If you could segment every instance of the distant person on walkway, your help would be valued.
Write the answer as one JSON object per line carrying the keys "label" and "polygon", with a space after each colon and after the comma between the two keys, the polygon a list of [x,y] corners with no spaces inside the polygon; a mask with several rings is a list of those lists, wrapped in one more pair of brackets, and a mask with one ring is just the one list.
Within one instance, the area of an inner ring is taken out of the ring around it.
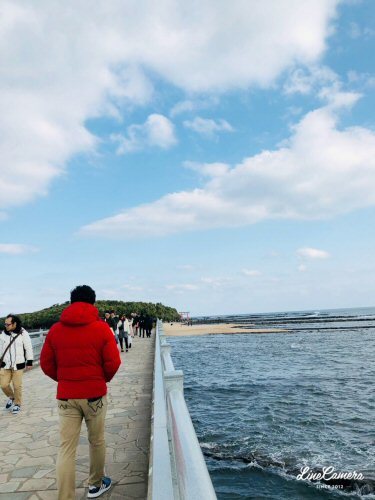
{"label": "distant person on walkway", "polygon": [[132,323],[133,331],[135,335],[136,336],[140,336],[139,325],[139,315],[135,313],[132,313],[133,318]]}
{"label": "distant person on walkway", "polygon": [[104,320],[108,325],[112,331],[115,336],[116,327],[115,323],[111,316],[111,313],[108,311],[106,311],[104,316]]}
{"label": "distant person on walkway", "polygon": [[114,310],[113,309],[110,313],[110,316],[112,320],[112,322],[114,326],[114,332],[116,337],[116,341],[118,344],[118,325],[117,327],[119,320],[119,316],[117,315],[116,314]]}
{"label": "distant person on walkway", "polygon": [[125,330],[124,332],[126,316],[122,315],[119,320],[117,326],[119,334],[119,340],[120,344],[121,352],[124,352],[124,343],[125,341],[126,351],[128,351],[128,345],[127,338],[125,335]]}
{"label": "distant person on walkway", "polygon": [[33,350],[31,340],[27,331],[22,327],[21,320],[18,316],[10,314],[6,317],[4,325],[5,329],[0,333],[0,358],[1,362],[0,377],[1,389],[8,398],[4,409],[11,411],[14,414],[18,414],[21,409],[22,401],[22,393],[23,371],[32,368],[33,360]]}
{"label": "distant person on walkway", "polygon": [[143,338],[144,338],[145,334],[145,318],[143,314],[142,313],[139,317],[139,336]]}
{"label": "distant person on walkway", "polygon": [[146,326],[144,326],[146,333],[146,337],[149,338],[151,337],[151,334],[153,326],[153,318],[149,316],[146,316],[144,324]]}
{"label": "distant person on walkway", "polygon": [[124,335],[126,346],[126,352],[128,352],[129,344],[129,340],[130,324],[128,319],[125,315],[124,324]]}
{"label": "distant person on walkway", "polygon": [[132,318],[130,315],[128,318],[129,326],[128,343],[129,348],[131,348],[132,344],[132,341],[134,336],[132,322]]}
{"label": "distant person on walkway", "polygon": [[94,290],[85,284],[71,291],[71,304],[63,311],[59,322],[52,326],[47,336],[41,353],[40,364],[45,374],[58,382],[57,394],[60,429],[60,445],[57,462],[58,500],[75,500],[75,457],[83,418],[86,423],[90,448],[90,466],[88,498],[96,498],[111,487],[111,478],[103,476],[106,450],[104,435],[105,418],[107,407],[107,383],[113,378],[121,363],[118,349],[113,334],[108,326],[100,320],[98,310],[94,305],[96,298]]}

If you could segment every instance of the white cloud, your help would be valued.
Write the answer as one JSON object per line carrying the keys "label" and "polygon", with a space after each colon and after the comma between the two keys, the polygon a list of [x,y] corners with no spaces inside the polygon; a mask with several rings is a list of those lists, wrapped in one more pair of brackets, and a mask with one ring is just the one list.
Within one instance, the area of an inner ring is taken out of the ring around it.
{"label": "white cloud", "polygon": [[253,277],[260,276],[261,274],[261,272],[257,270],[252,270],[244,268],[243,270],[242,268],[242,274],[244,274],[246,276]]}
{"label": "white cloud", "polygon": [[360,98],[361,94],[354,92],[348,92],[338,91],[334,88],[326,87],[319,92],[319,96],[327,101],[329,107],[333,109],[339,109],[343,107],[350,107],[354,105]]}
{"label": "white cloud", "polygon": [[38,251],[38,249],[37,248],[30,245],[18,244],[6,244],[2,243],[4,244],[0,244],[0,253],[12,255],[20,255],[30,253],[34,253]]}
{"label": "white cloud", "polygon": [[212,288],[217,289],[230,285],[233,280],[231,279],[233,278],[225,277],[201,277],[201,282],[208,286]]}
{"label": "white cloud", "polygon": [[172,118],[177,116],[183,113],[190,112],[194,111],[196,108],[196,103],[190,100],[185,100],[179,102],[171,108],[170,115]]}
{"label": "white cloud", "polygon": [[126,136],[119,134],[115,134],[111,136],[112,141],[119,143],[117,154],[123,154],[139,150],[148,147],[158,147],[164,149],[168,149],[177,143],[177,141],[175,136],[173,123],[169,119],[162,115],[158,114],[150,114],[145,123],[141,125],[134,124],[128,127]]}
{"label": "white cloud", "polygon": [[301,93],[299,94],[309,94],[319,88],[319,89],[325,86],[337,86],[339,79],[336,73],[326,66],[314,66],[309,68],[296,68],[292,70],[284,85],[284,92],[287,94]]}
{"label": "white cloud", "polygon": [[227,174],[229,170],[229,166],[224,163],[206,163],[202,164],[195,162],[187,161],[183,163],[184,167],[199,173],[204,176],[211,177],[216,177]]}
{"label": "white cloud", "polygon": [[140,286],[127,284],[128,285],[123,285],[122,284],[121,289],[125,289],[131,291],[143,291],[144,289],[144,288]]}
{"label": "white cloud", "polygon": [[307,266],[303,264],[300,264],[298,267],[298,271],[301,272],[306,272],[307,270]]}
{"label": "white cloud", "polygon": [[[314,66],[309,68],[298,68],[292,71],[284,86],[284,92],[287,94],[301,93],[302,94],[315,94],[326,103],[327,107],[338,109],[345,107],[352,107],[362,95],[358,92],[347,91],[343,90],[343,84],[338,75],[329,68],[324,66]],[[349,82],[353,82],[357,79],[356,84],[358,88],[358,78],[355,72],[349,72],[348,77]],[[367,82],[371,83],[371,79],[363,75],[362,80],[366,79],[366,86],[369,86]]]}
{"label": "white cloud", "polygon": [[372,90],[375,86],[375,77],[373,74],[364,72],[360,73],[353,70],[349,71],[348,71],[347,75],[348,81],[350,83],[354,83],[358,89],[358,87],[365,90],[369,89]]}
{"label": "white cloud", "polygon": [[[356,92],[344,91],[342,83],[337,74],[327,67],[323,66],[314,66],[309,68],[297,68],[292,71],[284,86],[284,92],[287,94],[301,93],[299,94],[309,94],[314,93],[331,107],[336,109],[353,106],[362,95]],[[352,82],[354,80],[352,75]]]}
{"label": "white cloud", "polygon": [[184,126],[200,134],[205,136],[212,137],[218,132],[233,132],[234,130],[232,126],[224,119],[215,120],[211,119],[205,119],[197,116],[194,120],[187,120],[183,122]]}
{"label": "white cloud", "polygon": [[[319,259],[326,259],[330,257],[330,254],[326,251],[318,249],[307,247],[303,248],[301,248],[296,251],[297,255],[302,258],[306,259],[310,259],[314,260]],[[301,269],[304,270],[306,269]]]}
{"label": "white cloud", "polygon": [[177,292],[190,291],[194,291],[200,288],[196,285],[192,284],[168,284],[170,285],[165,285],[165,288],[168,290],[176,291]]}
{"label": "white cloud", "polygon": [[356,39],[360,38],[367,39],[374,37],[375,33],[375,29],[365,26],[366,27],[361,27],[358,23],[352,22],[349,27],[349,35],[352,39]]}
{"label": "white cloud", "polygon": [[[149,74],[189,92],[222,92],[233,88],[270,87],[285,69],[300,64],[313,64],[323,55],[339,0],[283,0],[220,2],[216,0],[203,0],[187,5],[183,2],[142,0],[135,2],[128,0],[97,0],[94,9],[91,0],[76,2],[52,2],[48,0],[3,0],[1,6],[0,33],[1,44],[0,113],[0,189],[2,194],[0,209],[22,204],[47,193],[51,182],[63,173],[69,158],[80,152],[91,152],[96,146],[96,140],[85,125],[88,119],[105,115],[120,117],[124,109],[149,102],[154,92]],[[167,134],[157,134],[151,137],[159,146]]]}
{"label": "white cloud", "polygon": [[205,94],[203,98],[199,98],[198,94],[194,94],[194,99],[188,99],[181,101],[177,102],[171,109],[169,114],[173,118],[181,114],[191,113],[199,110],[213,108],[219,104],[219,95],[211,94],[212,95]]}
{"label": "white cloud", "polygon": [[361,127],[339,128],[337,110],[332,107],[324,107],[308,113],[293,129],[290,139],[274,151],[264,151],[254,156],[246,158],[239,164],[209,178],[203,188],[169,194],[152,203],[137,206],[113,217],[100,220],[84,227],[81,234],[89,235],[114,236],[125,233],[137,237],[142,235],[157,236],[185,231],[221,227],[233,227],[251,224],[267,219],[321,219],[375,205],[375,132]]}

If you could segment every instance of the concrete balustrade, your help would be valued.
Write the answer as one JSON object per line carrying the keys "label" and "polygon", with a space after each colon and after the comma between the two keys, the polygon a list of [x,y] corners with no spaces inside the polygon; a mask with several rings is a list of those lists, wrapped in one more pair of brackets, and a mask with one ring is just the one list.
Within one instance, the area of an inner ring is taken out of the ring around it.
{"label": "concrete balustrade", "polygon": [[46,330],[41,330],[37,332],[31,332],[29,333],[32,343],[33,347],[34,361],[35,363],[39,363],[40,355],[45,338],[46,335],[48,331]]}
{"label": "concrete balustrade", "polygon": [[166,500],[215,500],[216,496],[185,400],[183,392],[183,371],[175,370],[171,356],[171,347],[166,341],[162,327],[162,323],[158,321],[156,332],[156,339],[154,373],[154,395],[153,406],[152,447],[150,457],[148,500],[158,500],[162,498]]}

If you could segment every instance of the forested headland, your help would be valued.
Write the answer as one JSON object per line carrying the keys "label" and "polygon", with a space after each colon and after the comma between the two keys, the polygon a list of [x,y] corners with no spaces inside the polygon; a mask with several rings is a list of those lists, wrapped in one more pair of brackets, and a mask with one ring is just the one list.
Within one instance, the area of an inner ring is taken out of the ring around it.
{"label": "forested headland", "polygon": [[[114,310],[117,315],[123,314],[128,315],[135,313],[139,315],[145,315],[161,319],[164,321],[178,321],[180,316],[176,309],[159,303],[133,302],[128,302],[112,300],[98,300],[95,304],[99,311],[101,317],[103,317],[106,310]],[[11,312],[21,317],[23,325],[26,329],[46,329],[51,327],[54,323],[58,321],[62,312],[71,302],[66,302],[62,304],[56,304],[48,308],[38,311],[30,313],[19,313]],[[4,324],[5,317],[0,318],[0,325]]]}

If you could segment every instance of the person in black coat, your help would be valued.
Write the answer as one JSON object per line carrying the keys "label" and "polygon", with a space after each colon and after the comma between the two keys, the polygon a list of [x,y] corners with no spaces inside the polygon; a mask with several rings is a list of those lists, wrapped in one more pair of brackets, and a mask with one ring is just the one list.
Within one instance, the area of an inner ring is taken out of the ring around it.
{"label": "person in black coat", "polygon": [[153,326],[153,318],[150,316],[146,316],[145,321],[145,325],[146,335],[148,339],[149,337],[150,339]]}

